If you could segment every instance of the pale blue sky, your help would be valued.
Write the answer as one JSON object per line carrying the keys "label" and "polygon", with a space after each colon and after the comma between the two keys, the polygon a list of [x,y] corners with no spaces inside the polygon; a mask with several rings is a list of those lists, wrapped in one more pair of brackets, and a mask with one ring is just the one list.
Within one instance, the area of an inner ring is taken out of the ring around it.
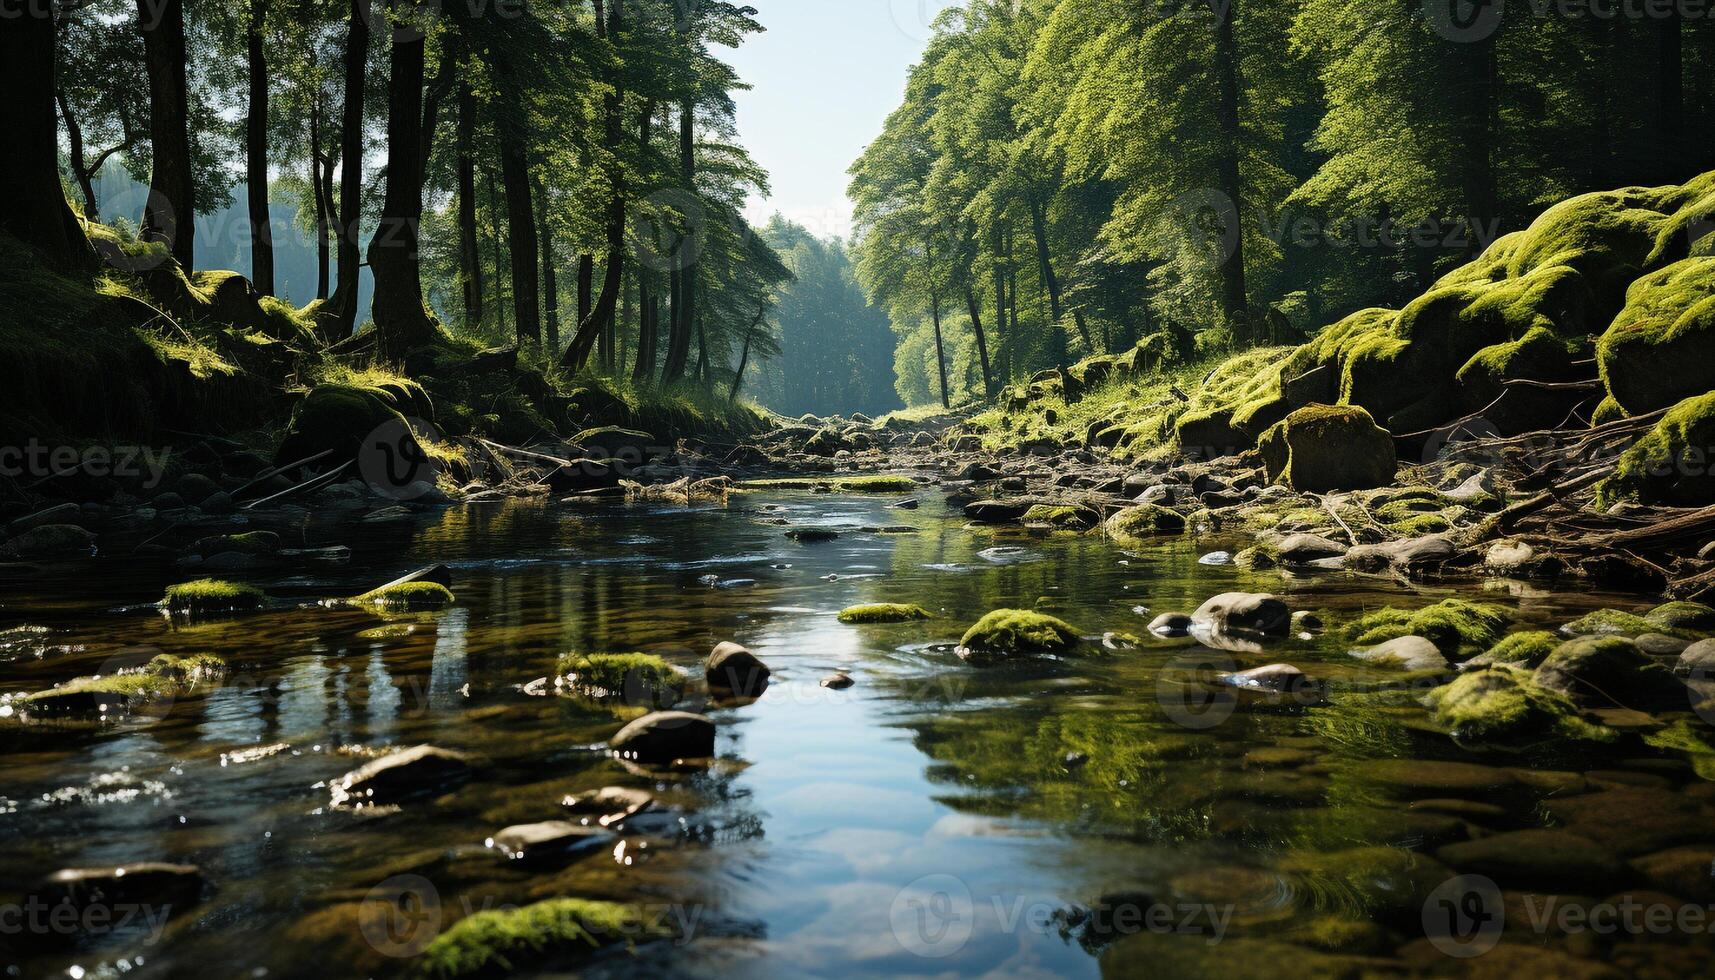
{"label": "pale blue sky", "polygon": [[766,29],[728,57],[752,91],[737,93],[739,131],[744,144],[771,175],[773,197],[750,203],[749,218],[760,223],[776,210],[821,235],[849,235],[851,209],[845,195],[848,166],[880,131],[887,115],[902,99],[907,72],[924,49],[934,17],[955,0],[748,0]]}

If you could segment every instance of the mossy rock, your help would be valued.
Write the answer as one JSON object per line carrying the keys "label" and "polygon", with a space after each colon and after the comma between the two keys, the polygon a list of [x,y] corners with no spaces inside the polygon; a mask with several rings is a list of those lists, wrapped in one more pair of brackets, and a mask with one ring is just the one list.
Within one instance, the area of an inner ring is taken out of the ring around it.
{"label": "mossy rock", "polygon": [[1486,347],[1475,354],[1456,374],[1464,406],[1471,412],[1483,411],[1483,417],[1505,436],[1560,427],[1586,394],[1576,389],[1558,389],[1519,385],[1507,387],[1510,381],[1568,382],[1580,380],[1582,370],[1576,363],[1585,356],[1583,339],[1567,339],[1546,326],[1535,326],[1519,339]]}
{"label": "mossy rock", "polygon": [[639,461],[662,451],[661,441],[648,432],[614,426],[605,426],[583,430],[572,437],[571,442],[582,447],[587,451],[610,457],[633,459]]}
{"label": "mossy rock", "polygon": [[1021,521],[1027,525],[1042,525],[1054,528],[1081,530],[1091,527],[1099,520],[1099,515],[1089,508],[1071,505],[1038,504],[1030,507],[1022,516]]}
{"label": "mossy rock", "polygon": [[838,614],[838,621],[847,624],[894,623],[930,619],[930,613],[918,605],[887,603],[878,603],[848,607]]}
{"label": "mossy rock", "polygon": [[1704,506],[1715,502],[1715,461],[1710,460],[1715,442],[1715,391],[1699,397],[1689,398],[1673,407],[1650,431],[1621,455],[1616,472],[1598,486],[1598,506],[1606,507],[1623,500],[1680,506]]}
{"label": "mossy rock", "polygon": [[1362,407],[1315,405],[1296,410],[1262,435],[1259,445],[1269,482],[1285,485],[1301,491],[1320,493],[1338,490],[1362,490],[1391,484],[1398,466],[1392,438]]}
{"label": "mossy rock", "polygon": [[988,663],[1016,657],[1043,654],[1065,654],[1073,651],[1081,644],[1081,634],[1074,627],[1055,617],[1031,610],[1013,609],[999,609],[986,614],[963,635],[958,650],[961,657],[974,663]]}
{"label": "mossy rock", "polygon": [[608,654],[573,654],[562,657],[557,664],[556,673],[568,687],[582,696],[599,699],[622,697],[632,701],[660,702],[663,696],[684,689],[689,679],[685,673],[658,656],[640,653],[612,653]]}
{"label": "mossy rock", "polygon": [[1562,627],[1561,633],[1569,637],[1591,637],[1614,636],[1633,638],[1650,633],[1663,632],[1672,635],[1680,635],[1690,638],[1693,634],[1659,622],[1650,617],[1612,609],[1604,609],[1591,612]]}
{"label": "mossy rock", "polygon": [[332,455],[318,462],[318,467],[324,470],[357,458],[367,437],[381,427],[390,423],[404,428],[404,416],[380,394],[373,390],[344,384],[325,384],[313,388],[293,411],[286,436],[276,454],[276,463],[285,466],[330,450]]}
{"label": "mossy rock", "polygon": [[422,581],[411,581],[384,586],[345,601],[346,605],[376,608],[389,611],[436,611],[452,604],[456,600],[453,592],[446,586],[436,582]]}
{"label": "mossy rock", "polygon": [[1578,703],[1601,707],[1618,706],[1643,711],[1690,707],[1687,688],[1669,669],[1650,659],[1630,640],[1615,636],[1592,637],[1588,636],[1565,642],[1538,666],[1533,676],[1536,684],[1557,692]]}
{"label": "mossy rock", "polygon": [[1706,634],[1715,630],[1715,608],[1699,603],[1683,601],[1675,601],[1658,606],[1646,614],[1644,618],[1655,624],[1663,631],[1680,631],[1684,633]]}
{"label": "mossy rock", "polygon": [[50,524],[31,528],[0,544],[0,560],[30,560],[87,557],[95,552],[96,535],[77,525]]}
{"label": "mossy rock", "polygon": [[282,544],[278,534],[270,531],[254,531],[231,535],[216,535],[197,540],[189,550],[190,554],[207,557],[219,554],[232,553],[254,556],[270,556],[280,551]]}
{"label": "mossy rock", "polygon": [[251,611],[261,608],[265,601],[265,594],[252,586],[218,580],[205,579],[178,584],[168,588],[160,605],[166,612],[179,615],[204,615]]}
{"label": "mossy rock", "polygon": [[1539,686],[1527,671],[1509,664],[1467,671],[1449,684],[1432,690],[1427,699],[1438,723],[1447,726],[1455,737],[1477,741],[1532,740],[1552,736],[1609,740],[1613,734],[1578,719],[1575,704],[1561,693]]}
{"label": "mossy rock", "polygon": [[210,654],[180,656],[163,654],[155,657],[140,669],[99,676],[77,678],[51,689],[30,694],[22,700],[26,714],[41,716],[100,716],[115,715],[134,710],[184,687],[188,687],[225,673],[228,664],[223,659]]}
{"label": "mossy rock", "polygon": [[838,488],[846,492],[855,493],[874,493],[881,494],[916,492],[919,487],[916,481],[907,476],[875,475],[874,476],[856,477],[839,481]]}
{"label": "mossy rock", "polygon": [[1597,355],[1603,379],[1616,403],[1630,414],[1644,414],[1666,408],[1682,400],[1709,392],[1714,387],[1709,366],[1715,363],[1715,256],[1690,257],[1639,278],[1628,288],[1626,304],[1597,343]]}
{"label": "mossy rock", "polygon": [[1488,663],[1512,665],[1530,669],[1534,669],[1560,645],[1562,640],[1554,634],[1546,631],[1527,631],[1508,635],[1483,655]]}
{"label": "mossy rock", "polygon": [[1404,636],[1421,636],[1433,642],[1445,653],[1452,654],[1467,646],[1486,648],[1496,643],[1511,620],[1510,614],[1500,607],[1457,599],[1447,599],[1435,605],[1412,611],[1389,609],[1366,615],[1347,628],[1347,635],[1358,645],[1371,646]]}
{"label": "mossy rock", "polygon": [[555,898],[518,908],[477,912],[460,920],[439,935],[423,950],[418,968],[419,975],[432,980],[503,977],[531,971],[533,967],[574,961],[607,946],[666,938],[671,933],[638,907],[576,898]]}
{"label": "mossy rock", "polygon": [[1181,534],[1186,528],[1185,518],[1176,512],[1156,505],[1144,504],[1124,509],[1109,517],[1103,526],[1105,533],[1123,547],[1144,547],[1156,536]]}

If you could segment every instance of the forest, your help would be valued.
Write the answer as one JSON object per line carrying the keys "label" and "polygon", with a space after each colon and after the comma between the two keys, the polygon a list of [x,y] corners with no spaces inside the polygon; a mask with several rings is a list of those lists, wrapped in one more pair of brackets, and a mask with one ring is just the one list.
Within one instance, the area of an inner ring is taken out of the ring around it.
{"label": "forest", "polygon": [[0,920],[0,971],[8,977],[800,977],[1678,977],[1715,967],[1715,28],[1701,0],[553,0],[0,0]]}

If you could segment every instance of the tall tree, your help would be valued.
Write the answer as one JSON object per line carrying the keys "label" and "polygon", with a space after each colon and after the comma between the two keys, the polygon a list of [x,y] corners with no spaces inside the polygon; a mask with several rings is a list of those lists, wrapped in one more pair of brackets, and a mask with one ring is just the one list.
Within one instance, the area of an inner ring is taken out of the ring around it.
{"label": "tall tree", "polygon": [[187,271],[193,268],[194,250],[195,187],[189,123],[185,22],[182,0],[137,0],[138,19],[143,38],[150,97],[153,170],[142,227],[144,239],[166,243],[173,258]]}
{"label": "tall tree", "polygon": [[423,89],[425,74],[425,27],[432,21],[431,8],[414,0],[393,0],[390,12],[396,19],[390,38],[390,75],[388,88],[387,163],[383,211],[367,254],[375,282],[373,314],[378,334],[378,349],[387,357],[396,358],[435,341],[439,331],[424,302],[421,279],[419,236],[423,205],[422,194],[424,163],[422,156]]}
{"label": "tall tree", "polygon": [[88,268],[92,263],[88,240],[64,197],[58,174],[55,104],[56,54],[54,17],[50,8],[23,0],[0,0],[0,14],[7,26],[0,33],[0,76],[5,82],[5,97],[0,100],[0,129],[17,141],[8,164],[0,169],[0,198],[8,202],[0,211],[0,226],[13,236],[37,249],[47,261],[71,269]]}
{"label": "tall tree", "polygon": [[263,295],[273,295],[275,290],[274,246],[269,201],[269,174],[268,151],[269,127],[269,70],[265,45],[269,0],[249,0],[249,14],[246,32],[247,42],[248,98],[246,121],[247,179],[247,197],[250,225],[252,266],[251,279],[256,289]]}
{"label": "tall tree", "polygon": [[359,290],[360,237],[362,221],[365,96],[370,37],[367,15],[370,0],[350,0],[346,41],[343,55],[344,75],[340,159],[340,188],[338,218],[338,246],[336,252],[337,288],[328,305],[337,326],[336,334],[341,337],[350,336],[355,329]]}

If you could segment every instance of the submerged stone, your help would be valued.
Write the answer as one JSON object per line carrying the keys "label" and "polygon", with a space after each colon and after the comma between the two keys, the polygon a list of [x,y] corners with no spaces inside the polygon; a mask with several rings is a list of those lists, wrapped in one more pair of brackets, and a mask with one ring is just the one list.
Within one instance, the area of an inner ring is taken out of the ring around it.
{"label": "submerged stone", "polygon": [[1561,645],[1535,670],[1534,679],[1538,685],[1566,696],[1577,703],[1598,706],[1614,705],[1645,711],[1689,707],[1689,696],[1685,685],[1666,668],[1645,656],[1634,643],[1618,636],[1576,638]]}
{"label": "submerged stone", "polygon": [[1441,847],[1434,856],[1458,873],[1486,875],[1505,888],[1538,888],[1560,893],[1600,893],[1623,884],[1629,873],[1624,863],[1610,850],[1585,837],[1564,830],[1550,829],[1530,829],[1502,833]]}
{"label": "submerged stone", "polygon": [[681,711],[657,711],[639,718],[626,725],[608,741],[609,748],[620,758],[645,763],[667,763],[679,759],[713,758],[715,745],[715,726],[712,720],[702,715]]}
{"label": "submerged stone", "polygon": [[614,834],[607,830],[566,821],[557,820],[510,826],[497,832],[488,840],[488,846],[499,852],[509,860],[525,862],[534,865],[563,864],[601,848],[615,839]]}
{"label": "submerged stone", "polygon": [[884,603],[847,607],[838,614],[839,622],[850,624],[873,623],[894,623],[928,619],[931,615],[920,606],[909,604]]}
{"label": "submerged stone", "polygon": [[473,772],[472,759],[469,755],[424,744],[379,757],[348,773],[331,784],[331,802],[334,807],[359,809],[371,806],[390,806],[443,791],[469,778]]}
{"label": "submerged stone", "polygon": [[423,951],[417,965],[421,975],[432,980],[463,980],[467,978],[509,976],[551,963],[562,964],[588,957],[606,946],[664,938],[670,933],[638,907],[576,898],[555,898],[518,908],[475,912],[440,933]]}

